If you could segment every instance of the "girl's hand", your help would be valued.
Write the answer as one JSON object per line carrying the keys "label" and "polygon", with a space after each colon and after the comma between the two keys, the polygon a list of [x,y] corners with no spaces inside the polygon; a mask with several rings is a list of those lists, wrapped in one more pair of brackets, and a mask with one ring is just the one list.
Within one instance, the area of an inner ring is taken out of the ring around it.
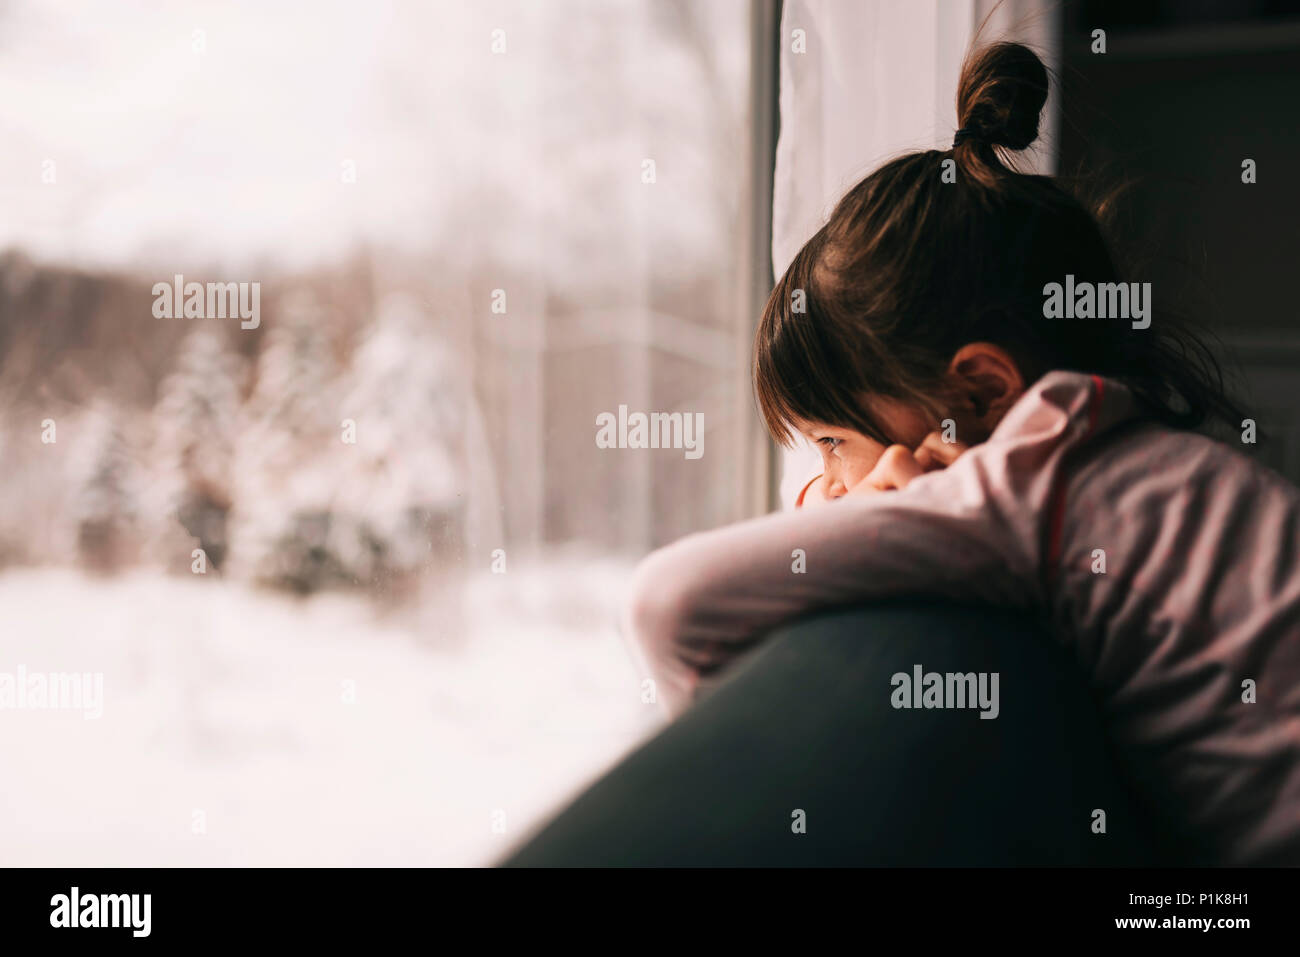
{"label": "girl's hand", "polygon": [[960,442],[946,443],[939,432],[931,432],[913,452],[902,445],[888,446],[869,474],[846,494],[851,495],[870,494],[883,491],[902,489],[919,475],[944,468],[955,460],[969,447]]}
{"label": "girl's hand", "polygon": [[925,473],[947,467],[970,447],[966,444],[955,441],[950,443],[944,441],[940,432],[936,431],[928,434],[912,455]]}

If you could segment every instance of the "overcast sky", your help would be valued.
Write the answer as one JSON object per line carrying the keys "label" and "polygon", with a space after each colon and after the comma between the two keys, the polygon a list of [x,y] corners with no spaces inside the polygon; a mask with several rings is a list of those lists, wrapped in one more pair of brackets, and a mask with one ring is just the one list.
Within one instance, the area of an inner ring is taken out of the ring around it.
{"label": "overcast sky", "polygon": [[[604,5],[604,36],[582,38],[582,18],[553,23],[560,4],[443,2],[434,4],[393,0],[234,3],[203,0],[185,2],[16,0],[0,5],[0,210],[0,249],[18,247],[40,258],[96,265],[154,267],[194,262],[303,264],[336,258],[363,241],[411,246],[426,243],[470,188],[498,182],[550,216],[574,207],[576,198],[517,153],[546,135],[552,120],[537,115],[539,70],[554,95],[574,72],[573,49],[609,64],[608,84],[635,83],[645,99],[682,105],[680,92],[662,89],[689,76],[689,69],[643,44],[642,3]],[[659,121],[644,137],[625,121],[617,131],[594,129],[581,152],[622,151],[612,162],[628,169],[629,198],[649,139],[670,125]],[[696,169],[687,188],[663,188],[655,198],[669,224],[699,218],[710,187]],[[679,172],[704,148],[687,99],[674,142],[657,144],[661,158],[676,156]],[[743,30],[714,31],[712,42],[732,64],[745,47]],[[501,148],[503,124],[531,129],[532,139]],[[508,57],[491,55],[492,29],[507,28]],[[356,184],[343,184],[341,174],[345,160],[355,161]],[[608,30],[610,15],[626,18],[629,29]],[[564,57],[554,51],[557,35],[572,45]],[[56,183],[41,182],[51,160]],[[602,93],[578,68],[585,89]],[[498,120],[483,122],[485,102]],[[744,82],[730,83],[730,92],[743,94]],[[724,9],[719,19],[742,22]]]}

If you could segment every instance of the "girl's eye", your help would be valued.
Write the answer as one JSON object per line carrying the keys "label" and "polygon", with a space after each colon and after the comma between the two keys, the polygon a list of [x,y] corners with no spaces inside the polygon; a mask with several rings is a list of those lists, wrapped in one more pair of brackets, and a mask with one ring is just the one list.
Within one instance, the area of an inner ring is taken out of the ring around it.
{"label": "girl's eye", "polygon": [[817,439],[818,443],[829,450],[833,450],[844,440],[834,437],[827,436]]}

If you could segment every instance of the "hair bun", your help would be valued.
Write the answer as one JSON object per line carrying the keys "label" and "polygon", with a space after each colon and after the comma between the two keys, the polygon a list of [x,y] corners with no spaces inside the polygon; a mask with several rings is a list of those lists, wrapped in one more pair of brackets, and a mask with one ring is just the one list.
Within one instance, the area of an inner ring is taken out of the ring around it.
{"label": "hair bun", "polygon": [[1037,139],[1039,119],[1048,94],[1048,74],[1040,58],[1031,49],[1018,43],[1000,42],[983,48],[969,57],[962,70],[957,99],[959,125],[970,139],[1015,150],[1024,150]]}

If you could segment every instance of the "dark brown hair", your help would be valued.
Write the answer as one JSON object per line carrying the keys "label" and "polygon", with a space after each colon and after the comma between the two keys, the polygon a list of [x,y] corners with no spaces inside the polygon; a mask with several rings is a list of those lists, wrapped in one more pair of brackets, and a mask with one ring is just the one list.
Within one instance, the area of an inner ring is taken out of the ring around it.
{"label": "dark brown hair", "polygon": [[946,375],[951,358],[964,344],[989,341],[1014,357],[1027,384],[1055,369],[1094,373],[1124,381],[1157,419],[1178,427],[1196,427],[1209,419],[1240,420],[1240,410],[1225,396],[1221,371],[1205,343],[1183,322],[1158,308],[1148,329],[1133,329],[1129,319],[1045,319],[1044,285],[1064,282],[1067,274],[1094,283],[1123,281],[1095,217],[1072,193],[1050,177],[1017,172],[1009,155],[1034,143],[1049,79],[1040,57],[1023,45],[999,42],[972,53],[963,67],[957,99],[960,135],[953,150],[912,153],[893,160],[859,182],[838,203],[826,224],[803,246],[773,290],[764,308],[754,345],[754,378],[758,402],[770,433],[785,445],[793,439],[793,421],[800,419],[855,429],[888,444],[890,439],[861,400],[872,395],[906,400],[942,418]]}

